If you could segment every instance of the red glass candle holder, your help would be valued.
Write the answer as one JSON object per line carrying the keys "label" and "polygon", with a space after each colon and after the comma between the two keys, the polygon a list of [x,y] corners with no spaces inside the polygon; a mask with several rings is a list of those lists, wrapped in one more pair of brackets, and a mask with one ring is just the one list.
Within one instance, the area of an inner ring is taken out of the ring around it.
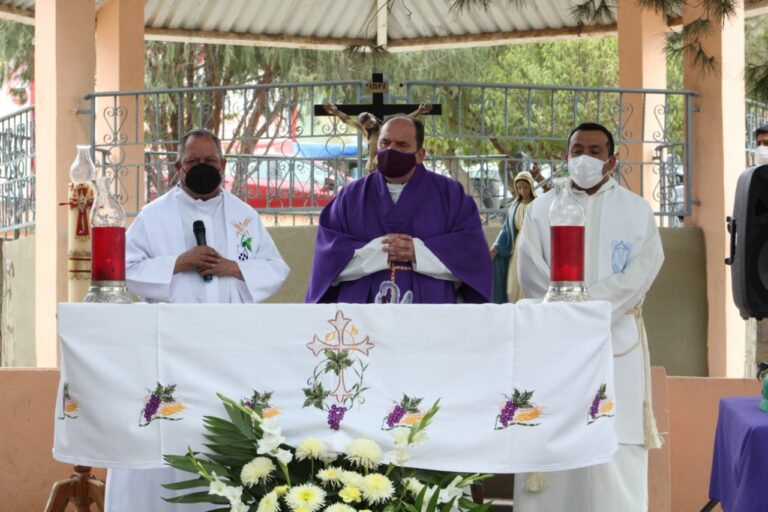
{"label": "red glass candle holder", "polygon": [[584,280],[584,244],[585,230],[584,226],[550,226],[551,246],[550,280],[554,282],[580,282]]}
{"label": "red glass candle holder", "polygon": [[91,277],[92,281],[125,281],[125,227],[92,227],[92,258]]}

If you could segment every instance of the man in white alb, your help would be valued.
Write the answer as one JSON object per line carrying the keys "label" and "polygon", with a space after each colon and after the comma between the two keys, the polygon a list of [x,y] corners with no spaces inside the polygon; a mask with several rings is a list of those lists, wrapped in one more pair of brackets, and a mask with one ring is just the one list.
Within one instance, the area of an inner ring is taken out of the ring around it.
{"label": "man in white alb", "polygon": [[[550,473],[549,484],[542,492],[530,492],[522,475],[515,479],[515,512],[545,512],[565,510],[576,512],[646,511],[648,507],[647,482],[648,448],[658,447],[660,443],[651,408],[649,358],[641,308],[646,293],[660,270],[664,257],[661,242],[652,211],[645,200],[621,186],[609,176],[617,163],[612,134],[600,124],[586,123],[575,128],[569,137],[567,160],[573,194],[586,212],[585,241],[585,283],[592,299],[610,301],[613,307],[612,336],[614,359],[616,410],[615,419],[619,448],[610,463],[573,470]],[[542,298],[548,289],[550,272],[550,236],[549,211],[555,193],[550,191],[531,203],[521,236],[518,265],[519,278],[526,297]]]}
{"label": "man in white alb", "polygon": [[[174,165],[180,177],[180,185],[144,207],[127,232],[126,245],[126,278],[128,289],[148,302],[193,303],[251,303],[263,301],[278,290],[287,277],[289,270],[255,211],[248,205],[221,187],[226,162],[223,156],[219,139],[211,131],[199,129],[188,132],[180,141],[178,159]],[[160,484],[189,479],[192,475],[167,468],[143,470],[109,470],[106,491],[106,508],[108,512],[167,511],[182,510],[191,512],[210,509],[210,504],[176,506],[163,501],[162,497],[174,496],[174,492],[163,489]],[[198,245],[193,226],[196,221],[202,221],[207,245]]]}

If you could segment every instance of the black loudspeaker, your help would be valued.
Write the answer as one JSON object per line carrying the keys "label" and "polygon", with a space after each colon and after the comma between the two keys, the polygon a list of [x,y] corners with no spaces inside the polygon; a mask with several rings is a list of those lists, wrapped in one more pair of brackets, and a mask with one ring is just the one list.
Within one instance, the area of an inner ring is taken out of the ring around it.
{"label": "black loudspeaker", "polygon": [[732,289],[735,304],[744,319],[752,317],[759,319],[768,318],[768,164],[756,167],[752,167],[743,172],[737,183],[733,217],[727,217],[727,224],[730,235],[730,256],[724,263],[731,265]]}

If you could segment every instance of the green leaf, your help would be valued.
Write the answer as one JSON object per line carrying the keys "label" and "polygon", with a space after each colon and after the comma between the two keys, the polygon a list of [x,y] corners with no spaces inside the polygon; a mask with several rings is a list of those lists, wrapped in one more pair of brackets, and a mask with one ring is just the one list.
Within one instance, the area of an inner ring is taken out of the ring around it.
{"label": "green leaf", "polygon": [[256,440],[253,423],[250,417],[238,409],[229,404],[224,403],[224,407],[232,422],[237,428],[247,439]]}
{"label": "green leaf", "polygon": [[220,496],[212,495],[206,491],[204,492],[198,492],[171,498],[167,498],[163,497],[163,500],[170,503],[184,504],[193,503],[198,503],[229,504],[229,501],[225,498]]}
{"label": "green leaf", "polygon": [[163,488],[171,490],[182,490],[200,487],[209,488],[209,482],[207,479],[200,477],[200,478],[188,480],[172,483],[165,484],[161,484]]}
{"label": "green leaf", "polygon": [[197,474],[197,469],[189,459],[186,455],[182,456],[178,455],[164,455],[164,459],[167,465],[181,471],[183,471]]}
{"label": "green leaf", "polygon": [[350,367],[354,364],[353,360],[349,358],[349,350],[342,350],[336,351],[329,349],[325,349],[324,353],[327,358],[327,362],[325,366],[325,373],[329,373],[333,372],[334,374],[338,375],[346,369]]}

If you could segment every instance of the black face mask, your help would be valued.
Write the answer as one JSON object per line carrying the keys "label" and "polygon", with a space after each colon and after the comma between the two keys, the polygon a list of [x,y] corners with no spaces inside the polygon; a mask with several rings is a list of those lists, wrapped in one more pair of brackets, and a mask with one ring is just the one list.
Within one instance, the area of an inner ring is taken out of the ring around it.
{"label": "black face mask", "polygon": [[221,176],[218,169],[208,164],[201,163],[195,166],[188,171],[184,182],[187,187],[196,194],[202,195],[206,195],[214,191],[221,184]]}

